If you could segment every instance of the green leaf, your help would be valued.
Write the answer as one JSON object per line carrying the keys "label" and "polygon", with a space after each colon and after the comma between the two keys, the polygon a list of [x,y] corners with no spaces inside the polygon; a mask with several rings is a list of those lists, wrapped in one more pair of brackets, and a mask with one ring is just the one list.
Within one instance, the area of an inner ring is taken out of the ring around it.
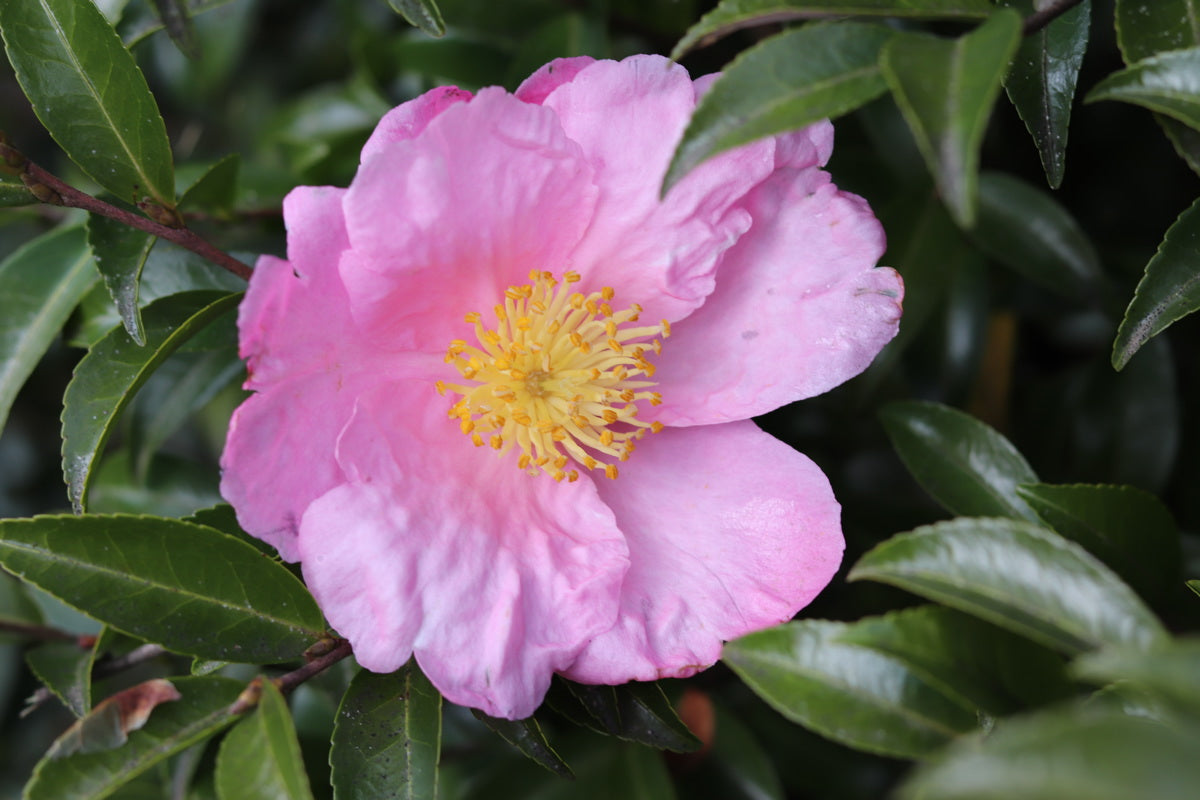
{"label": "green leaf", "polygon": [[965,613],[943,606],[930,605],[908,608],[880,616],[861,619],[849,626],[841,639],[844,643],[866,647],[900,660],[911,670],[921,675],[948,696],[962,699],[981,719],[1002,716],[1022,709],[1073,696],[1078,689],[1066,677],[1064,660],[1051,650]]}
{"label": "green leaf", "polygon": [[199,46],[196,40],[191,20],[190,13],[185,0],[153,0],[153,7],[156,14],[161,21],[169,36],[182,53],[191,58],[198,58],[200,54]]}
{"label": "green leaf", "polygon": [[980,721],[970,703],[896,657],[844,639],[851,625],[819,620],[801,620],[745,636],[726,645],[721,658],[759,695],[784,716],[826,737],[857,749],[904,758],[924,757],[962,733],[974,730]]}
{"label": "green leaf", "polygon": [[887,91],[878,66],[879,51],[893,33],[883,26],[855,23],[805,26],[771,38],[750,49],[731,62],[701,100],[690,121],[665,176],[661,192],[665,194],[694,167],[714,155],[764,137],[779,134],[851,111]]}
{"label": "green leaf", "polygon": [[411,660],[407,665],[396,672],[384,675],[361,671],[352,680],[339,707],[329,756],[335,800],[381,800],[385,798],[424,799],[437,797],[438,772],[441,732],[441,696]]}
{"label": "green leaf", "polygon": [[[1130,65],[1164,52],[1200,46],[1200,0],[1158,0],[1152,4],[1138,0],[1117,0],[1114,12],[1118,46],[1126,64]],[[1175,119],[1156,114],[1157,120],[1180,155],[1193,171],[1200,172],[1200,134]]]}
{"label": "green leaf", "polygon": [[865,554],[851,570],[847,580],[875,580],[898,587],[981,618],[1064,653],[1073,654],[1106,645],[1147,646],[1165,634],[1160,623],[1126,584],[1086,550],[1047,530],[1018,520],[961,518],[924,527],[892,537]]}
{"label": "green leaf", "polygon": [[1064,13],[1040,30],[1023,38],[1004,83],[1009,98],[1024,122],[1038,149],[1047,181],[1051,188],[1059,188],[1063,178],[1070,117],[1079,71],[1087,45],[1091,12],[1091,0],[1084,0],[1080,5]]}
{"label": "green leaf", "polygon": [[216,784],[220,800],[310,800],[312,795],[291,714],[281,693],[271,680],[261,680],[261,695],[257,709],[229,732],[221,744],[216,765]]}
{"label": "green leaf", "polygon": [[[13,577],[0,571],[0,624],[5,623],[21,626],[38,626],[44,624],[45,620],[41,610],[31,596],[25,584]],[[15,631],[0,631],[0,645],[23,640],[25,636]]]}
{"label": "green leaf", "polygon": [[210,737],[236,720],[227,711],[245,686],[241,682],[219,677],[172,678],[173,685],[182,694],[181,699],[156,707],[143,728],[131,732],[124,746],[98,752],[78,752],[59,758],[44,757],[37,766],[23,796],[27,800],[62,800],[66,798],[86,798],[96,800],[107,797],[124,784],[170,756]]}
{"label": "green leaf", "polygon": [[38,117],[57,142],[86,174],[121,199],[135,204],[147,196],[167,209],[175,207],[172,158],[164,124],[142,73],[110,24],[90,0],[8,0],[0,4],[0,31],[18,80]]}
{"label": "green leaf", "polygon": [[1019,487],[1018,492],[1046,524],[1061,535],[1079,544],[1108,565],[1145,598],[1163,600],[1165,591],[1172,590],[1179,577],[1180,561],[1180,542],[1178,530],[1170,512],[1155,495],[1130,486],[1033,484]]}
{"label": "green leaf", "polygon": [[1082,656],[1072,664],[1071,671],[1078,678],[1098,683],[1127,682],[1161,700],[1171,708],[1185,709],[1191,714],[1200,715],[1200,639],[1190,637],[1165,641],[1150,650],[1116,649],[1104,650]]}
{"label": "green leaf", "polygon": [[[236,197],[240,167],[240,156],[234,153],[206,167],[186,189],[182,191],[179,204],[182,209],[192,209],[197,208],[210,210],[220,215],[227,215],[232,212]],[[180,172],[185,172],[181,167]]]}
{"label": "green leaf", "polygon": [[908,469],[925,490],[946,509],[955,514],[967,516],[1003,516],[1036,521],[1037,517],[1016,492],[1019,484],[1037,482],[1037,477],[1027,462],[1011,443],[992,428],[964,413],[940,404],[920,401],[901,401],[888,404],[880,413],[880,418],[893,445]]}
{"label": "green leaf", "polygon": [[1167,232],[1155,255],[1150,261],[1120,324],[1113,348],[1112,365],[1120,371],[1144,344],[1176,321],[1200,308],[1200,199],[1183,212]]}
{"label": "green leaf", "polygon": [[709,800],[785,800],[786,795],[776,768],[749,726],[721,706],[713,704],[713,739],[711,748],[697,764],[689,763],[676,773],[679,795],[690,800],[702,798]]}
{"label": "green leaf", "polygon": [[90,648],[85,648],[74,642],[49,642],[27,651],[25,655],[26,662],[36,677],[52,691],[76,717],[81,717],[88,713],[91,706],[91,670],[94,659],[94,651]]}
{"label": "green leaf", "polygon": [[145,344],[141,315],[138,299],[140,277],[147,258],[156,241],[157,237],[94,213],[88,219],[88,241],[94,254],[96,265],[115,304],[125,329],[136,344],[140,346]]}
{"label": "green leaf", "polygon": [[[141,272],[137,298],[139,306],[143,309],[155,300],[179,293],[204,289],[230,293],[244,290],[247,284],[244,280],[191,252],[162,239],[157,239]],[[88,349],[123,322],[106,291],[100,290],[100,299],[90,294],[84,299],[80,309],[82,319],[78,330],[73,333],[70,344]]]}
{"label": "green leaf", "polygon": [[163,364],[140,391],[132,406],[133,423],[129,442],[133,455],[134,475],[140,479],[148,481],[150,466],[160,447],[190,418],[239,377],[245,377],[245,364],[237,357],[235,319],[232,313],[214,323],[213,327],[228,325],[233,339],[229,346],[219,349],[200,352],[177,352]]}
{"label": "green leaf", "polygon": [[0,263],[0,295],[3,299],[4,313],[0,315],[0,429],[4,424],[16,395],[57,336],[72,311],[96,279],[91,253],[82,227],[59,228],[26,244]]}
{"label": "green leaf", "polygon": [[594,735],[577,732],[575,736],[566,737],[565,748],[568,760],[575,766],[576,780],[565,780],[549,773],[525,759],[512,759],[501,761],[486,775],[472,775],[467,789],[458,796],[466,800],[495,800],[499,798],[519,798],[526,800],[672,800],[676,797],[671,777],[661,755],[651,749],[609,739],[599,741]]}
{"label": "green leaf", "polygon": [[614,736],[627,741],[676,752],[691,752],[699,749],[701,743],[680,719],[659,685],[652,682],[633,682],[617,686],[587,685],[556,679],[548,698],[551,705],[569,718],[598,732]]}
{"label": "green leaf", "polygon": [[1185,585],[1196,594],[1200,597],[1200,580],[1193,579],[1185,582]]}
{"label": "green leaf", "polygon": [[439,8],[435,0],[388,0],[390,6],[408,22],[430,36],[439,37],[445,35],[445,25]]}
{"label": "green leaf", "polygon": [[472,714],[487,727],[532,760],[561,777],[568,778],[574,777],[572,770],[554,749],[547,739],[539,723],[533,717],[517,720],[510,720],[491,717],[473,708]]}
{"label": "green leaf", "polygon": [[1020,40],[1021,18],[1016,12],[1006,9],[997,11],[975,31],[956,40],[946,40],[924,34],[908,33],[896,35],[883,47],[881,69],[952,215],[964,229],[974,225],[978,197],[977,174],[983,134],[1003,79]]}
{"label": "green leaf", "polygon": [[13,176],[0,173],[0,207],[9,207],[31,205],[39,202],[20,180]]}
{"label": "green leaf", "polygon": [[1195,743],[1200,734],[1193,723],[1174,728],[1115,710],[1074,707],[999,722],[992,731],[956,742],[935,760],[911,773],[896,796],[901,800],[1057,800],[1072,798],[1092,800],[1129,800],[1134,797],[1158,800],[1191,800],[1200,784],[1200,762],[1195,757]]}
{"label": "green leaf", "polygon": [[115,329],[97,343],[78,364],[64,396],[63,425],[63,468],[71,501],[77,513],[85,511],[89,484],[95,464],[120,413],[153,371],[173,352],[213,320],[233,308],[241,296],[202,291],[172,295],[146,307],[143,318],[146,346],[139,347],[124,329]]}
{"label": "green leaf", "polygon": [[1104,100],[1115,100],[1131,103],[1167,115],[1195,129],[1200,128],[1200,48],[1194,48],[1163,53],[1135,63],[1126,69],[1111,74],[1094,87],[1084,100],[1089,103]]}
{"label": "green leaf", "polygon": [[1127,63],[1137,62],[1161,52],[1190,48],[1200,44],[1200,0],[1156,0],[1152,3],[1141,0],[1117,0],[1115,10],[1117,40],[1124,59]]}
{"label": "green leaf", "polygon": [[1090,241],[1070,213],[1049,194],[1005,173],[985,172],[980,177],[980,203],[978,224],[971,233],[973,239],[987,255],[1029,279],[1081,304],[1085,303],[1099,295],[1103,280],[1099,259]]}
{"label": "green leaf", "polygon": [[0,520],[0,566],[111,627],[187,655],[238,662],[271,663],[296,658],[322,634],[324,625],[319,609],[302,584],[282,565],[261,555],[257,550],[216,530],[176,520],[126,515],[89,515]]}
{"label": "green leaf", "polygon": [[671,57],[677,60],[689,50],[709,45],[732,32],[747,27],[830,16],[864,16],[921,19],[969,20],[986,18],[993,10],[989,0],[722,0],[718,7],[707,14],[689,30],[672,51]]}

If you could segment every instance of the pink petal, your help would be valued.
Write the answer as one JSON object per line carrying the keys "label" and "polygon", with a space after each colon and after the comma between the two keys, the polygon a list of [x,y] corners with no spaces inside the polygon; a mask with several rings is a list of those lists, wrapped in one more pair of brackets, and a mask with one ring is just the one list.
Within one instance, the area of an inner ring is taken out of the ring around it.
{"label": "pink petal", "polygon": [[595,200],[591,171],[575,144],[566,139],[552,111],[522,102],[498,89],[486,89],[470,102],[455,104],[433,120],[417,138],[392,145],[364,163],[344,200],[352,249],[340,266],[358,325],[370,334],[373,346],[394,350],[443,351],[451,340],[464,335],[463,314],[474,310],[488,315],[508,286],[526,283],[531,269],[565,271],[571,268],[570,252],[590,220]]}
{"label": "pink petal", "polygon": [[286,561],[300,560],[296,539],[300,518],[309,503],[343,481],[333,453],[338,433],[351,416],[355,394],[335,381],[303,376],[293,381],[283,381],[250,397],[233,413],[222,458],[221,494],[235,508],[241,528],[274,546]]}
{"label": "pink petal", "polygon": [[573,57],[556,59],[543,66],[521,83],[514,94],[519,99],[527,103],[542,104],[547,96],[561,84],[569,82],[582,70],[594,62],[593,58],[586,56]]}
{"label": "pink petal", "polygon": [[624,540],[589,479],[567,484],[521,472],[512,453],[500,458],[488,448],[475,449],[445,413],[445,406],[430,384],[414,381],[386,384],[364,395],[338,444],[338,458],[350,482],[314,501],[303,517],[299,536],[305,577],[331,624],[353,643],[357,660],[366,668],[381,672],[397,669],[414,651],[423,671],[449,700],[507,718],[528,717],[541,701],[554,671],[567,667],[587,641],[614,623],[621,580],[629,564]]}
{"label": "pink petal", "polygon": [[594,170],[600,191],[595,218],[573,255],[576,268],[587,277],[594,274],[598,283],[615,287],[620,303],[641,303],[648,319],[679,319],[694,309],[713,288],[712,273],[721,254],[750,226],[748,213],[733,206],[772,169],[773,143],[769,140],[738,149],[701,165],[660,202],[659,189],[663,175],[694,107],[697,93],[685,69],[659,56],[635,56],[620,62],[599,61],[587,66],[548,95],[543,104],[557,113],[568,136],[581,145]]}
{"label": "pink petal", "polygon": [[421,134],[431,121],[452,105],[471,100],[471,92],[450,86],[433,89],[391,110],[382,118],[363,148],[359,162],[364,163],[397,142],[413,139]]}
{"label": "pink petal", "polygon": [[628,542],[631,566],[622,588],[620,618],[610,630],[592,640],[564,676],[588,683],[618,684],[625,681],[688,676],[718,660],[722,642],[789,619],[827,585],[839,566],[843,549],[839,506],[824,475],[811,461],[746,421],[714,426],[667,430],[645,438],[629,461],[622,464],[619,479],[597,484],[602,497],[612,510]]}
{"label": "pink petal", "polygon": [[342,211],[343,188],[298,186],[284,200],[284,217],[288,232],[289,262],[264,255],[256,265],[238,315],[240,354],[247,359],[250,378],[245,388],[254,389],[307,372],[336,370],[348,349],[353,349],[355,337],[329,333],[353,330],[347,298],[337,273],[337,262],[348,245]]}
{"label": "pink petal", "polygon": [[904,284],[892,269],[873,267],[885,248],[883,231],[863,199],[837,190],[822,170],[781,169],[753,193],[745,205],[755,219],[754,226],[726,255],[719,270],[716,290],[699,310],[674,326],[657,361],[656,379],[665,402],[656,417],[667,424],[701,424],[749,418],[796,400],[824,392],[861,372],[898,330]]}

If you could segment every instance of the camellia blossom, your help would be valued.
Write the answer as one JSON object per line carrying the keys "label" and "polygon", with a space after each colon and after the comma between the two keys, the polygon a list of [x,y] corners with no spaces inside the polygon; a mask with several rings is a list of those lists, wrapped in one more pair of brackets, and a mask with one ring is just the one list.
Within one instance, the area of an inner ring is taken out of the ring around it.
{"label": "camellia blossom", "polygon": [[351,641],[359,664],[376,672],[394,671],[412,657],[445,698],[505,718],[524,718],[538,707],[554,674],[601,685],[690,675],[716,662],[724,641],[789,619],[828,583],[842,560],[841,512],[825,476],[810,460],[760,430],[749,418],[834,387],[864,369],[897,329],[903,285],[894,270],[874,267],[884,248],[883,232],[864,200],[838,190],[822,168],[832,152],[832,128],[827,122],[730,151],[699,166],[660,201],[659,184],[707,78],[692,82],[683,68],[661,57],[639,56],[616,62],[573,57],[544,66],[516,91],[435,89],[389,112],[367,142],[350,188],[299,187],[284,202],[289,258],[261,257],[239,313],[240,344],[254,394],[234,413],[224,454],[222,488],[244,528],[296,562],[334,629]]}

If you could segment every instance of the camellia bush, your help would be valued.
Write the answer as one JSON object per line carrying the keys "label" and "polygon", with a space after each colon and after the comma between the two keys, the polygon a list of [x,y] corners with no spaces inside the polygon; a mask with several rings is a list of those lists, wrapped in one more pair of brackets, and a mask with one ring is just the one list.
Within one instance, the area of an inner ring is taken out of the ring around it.
{"label": "camellia bush", "polygon": [[1191,800],[1200,785],[1200,491],[1200,367],[1194,353],[1200,290],[1200,3],[1195,0],[344,0],[0,0],[0,447],[0,795],[29,798],[710,798]]}

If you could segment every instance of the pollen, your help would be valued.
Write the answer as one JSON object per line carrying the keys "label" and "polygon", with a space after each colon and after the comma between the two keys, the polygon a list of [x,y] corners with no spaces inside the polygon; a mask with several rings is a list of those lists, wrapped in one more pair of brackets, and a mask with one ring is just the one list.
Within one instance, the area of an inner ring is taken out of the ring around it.
{"label": "pollen", "polygon": [[614,310],[615,290],[606,286],[586,294],[576,290],[582,276],[569,271],[559,280],[550,271],[531,271],[528,284],[508,287],[493,310],[495,322],[490,328],[480,312],[469,312],[463,319],[474,328],[476,344],[457,338],[450,343],[444,360],[458,369],[463,382],[437,381],[437,392],[458,396],[448,413],[475,446],[489,445],[501,457],[516,450],[516,467],[532,475],[545,474],[557,481],[575,482],[580,472],[569,465],[603,472],[610,480],[618,477],[616,462],[628,459],[640,437],[663,430],[662,423],[639,420],[639,405],[654,406],[663,402],[651,378],[655,369],[645,356],[662,352],[662,339],[670,334],[667,321],[651,326],[635,324],[642,309],[637,303],[623,310]]}

